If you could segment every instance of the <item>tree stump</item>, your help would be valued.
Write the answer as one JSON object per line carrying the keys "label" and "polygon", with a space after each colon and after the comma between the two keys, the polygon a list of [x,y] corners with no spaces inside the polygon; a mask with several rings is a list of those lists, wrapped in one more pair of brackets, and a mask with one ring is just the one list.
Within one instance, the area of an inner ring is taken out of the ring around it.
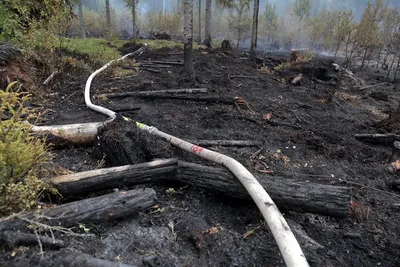
{"label": "tree stump", "polygon": [[222,41],[221,45],[221,49],[226,50],[232,50],[232,48],[230,44],[230,41],[225,39],[225,40]]}

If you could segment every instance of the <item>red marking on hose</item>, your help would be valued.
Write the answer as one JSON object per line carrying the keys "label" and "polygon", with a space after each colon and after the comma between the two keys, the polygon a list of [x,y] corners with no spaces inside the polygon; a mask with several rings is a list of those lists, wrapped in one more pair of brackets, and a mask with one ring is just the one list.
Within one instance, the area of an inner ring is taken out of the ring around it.
{"label": "red marking on hose", "polygon": [[203,148],[196,145],[193,145],[191,149],[193,153],[199,153],[199,154],[203,152],[204,149]]}

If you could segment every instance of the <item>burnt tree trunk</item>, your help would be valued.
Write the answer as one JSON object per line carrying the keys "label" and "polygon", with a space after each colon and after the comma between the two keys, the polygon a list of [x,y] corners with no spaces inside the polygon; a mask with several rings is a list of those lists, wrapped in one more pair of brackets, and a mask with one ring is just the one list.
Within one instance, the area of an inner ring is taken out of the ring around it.
{"label": "burnt tree trunk", "polygon": [[251,52],[254,53],[257,46],[258,25],[259,6],[259,0],[254,0],[253,20],[252,30],[251,47]]}
{"label": "burnt tree trunk", "polygon": [[132,30],[133,30],[132,34],[132,38],[135,39],[137,38],[137,33],[136,16],[136,0],[131,0],[131,5],[132,21],[132,26],[133,26]]}
{"label": "burnt tree trunk", "polygon": [[365,61],[368,53],[368,49],[365,49],[362,61],[362,65],[361,68],[364,68],[365,64]]}
{"label": "burnt tree trunk", "polygon": [[381,55],[383,47],[382,45],[379,49],[377,61],[377,63],[375,67],[376,68],[380,67],[379,66]]}
{"label": "burnt tree trunk", "polygon": [[194,72],[193,63],[193,0],[185,0],[184,3],[184,68],[185,72],[191,76],[193,76]]}
{"label": "burnt tree trunk", "polygon": [[399,70],[400,64],[400,56],[398,56],[397,64],[396,67],[394,75],[394,77],[393,81],[396,81],[397,77],[397,74]]}
{"label": "burnt tree trunk", "polygon": [[203,1],[199,0],[198,7],[198,13],[199,11],[198,18],[198,25],[199,23],[198,28],[199,32],[198,33],[198,44],[200,45],[202,40],[201,35],[202,37],[201,32],[201,27],[202,29],[201,25],[202,27],[201,22],[201,8],[202,2]]}
{"label": "burnt tree trunk", "polygon": [[110,6],[110,2],[109,0],[105,0],[106,13],[107,29],[107,40],[110,41],[111,39],[111,23]]}
{"label": "burnt tree trunk", "polygon": [[[131,186],[136,184],[166,182],[179,183],[188,184],[209,191],[235,198],[251,200],[250,196],[237,179],[229,171],[224,168],[209,167],[196,164],[179,161],[175,159],[169,159],[167,160],[160,160],[143,164],[107,169],[91,171],[58,177],[52,180],[53,185],[65,195],[74,195],[96,190],[104,190],[108,188],[113,188],[117,185]],[[286,179],[282,177],[273,177],[266,175],[257,177],[259,181],[279,207],[297,211],[318,213],[327,215],[343,217],[348,215],[350,199],[350,188],[301,182]]]}
{"label": "burnt tree trunk", "polygon": [[390,74],[394,64],[395,60],[395,55],[393,55],[393,58],[391,64],[388,69],[387,76],[386,78],[389,78]]}
{"label": "burnt tree trunk", "polygon": [[82,0],[78,0],[78,13],[80,25],[81,38],[86,38],[86,31],[84,22],[83,11],[82,4]]}
{"label": "burnt tree trunk", "polygon": [[203,44],[210,48],[211,47],[212,47],[211,28],[211,21],[212,17],[211,16],[212,0],[206,0],[205,19],[205,33],[204,40]]}

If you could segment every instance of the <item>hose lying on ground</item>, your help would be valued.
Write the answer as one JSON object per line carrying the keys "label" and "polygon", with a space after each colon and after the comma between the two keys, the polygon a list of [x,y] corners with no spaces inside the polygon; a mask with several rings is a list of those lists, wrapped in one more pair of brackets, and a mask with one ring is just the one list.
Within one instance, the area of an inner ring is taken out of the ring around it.
{"label": "hose lying on ground", "polygon": [[[232,158],[227,156],[195,145],[158,130],[157,128],[137,122],[138,128],[149,133],[162,138],[177,147],[211,161],[223,165],[233,173],[246,189],[258,207],[265,219],[277,243],[287,267],[304,267],[309,266],[301,248],[284,218],[275,204],[268,194],[253,175],[241,164]],[[93,78],[98,74],[104,70],[114,62],[122,60],[134,54],[142,53],[146,46],[133,53],[127,55],[117,60],[111,61],[90,75],[85,86],[85,102],[88,107],[107,116],[112,120],[116,117],[116,113],[111,110],[92,104],[90,97],[90,88]]]}

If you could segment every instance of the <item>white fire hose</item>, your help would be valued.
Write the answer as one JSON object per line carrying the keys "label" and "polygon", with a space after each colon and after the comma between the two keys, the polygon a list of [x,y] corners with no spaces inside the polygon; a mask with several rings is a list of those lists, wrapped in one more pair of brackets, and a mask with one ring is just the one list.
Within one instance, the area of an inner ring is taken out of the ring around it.
{"label": "white fire hose", "polygon": [[[250,195],[258,207],[266,221],[277,243],[283,258],[287,267],[308,267],[309,265],[296,239],[284,218],[271,198],[257,180],[242,164],[230,157],[201,147],[190,143],[158,130],[157,128],[136,122],[138,128],[149,133],[162,138],[175,146],[208,160],[224,166],[231,171],[242,184]],[[109,117],[109,121],[114,120],[116,116],[115,112],[92,103],[90,97],[90,91],[91,83],[94,77],[115,62],[123,60],[131,56],[143,53],[147,46],[147,45],[134,52],[126,55],[116,60],[111,61],[90,75],[85,86],[85,102],[88,107]]]}

